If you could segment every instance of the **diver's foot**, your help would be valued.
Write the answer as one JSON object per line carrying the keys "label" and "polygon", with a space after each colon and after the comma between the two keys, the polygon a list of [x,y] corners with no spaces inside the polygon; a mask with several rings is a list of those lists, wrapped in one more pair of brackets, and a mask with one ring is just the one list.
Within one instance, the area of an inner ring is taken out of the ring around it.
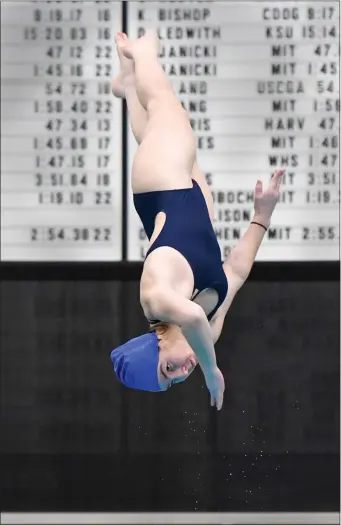
{"label": "diver's foot", "polygon": [[131,59],[126,57],[123,53],[123,49],[126,44],[130,42],[126,34],[124,33],[117,33],[115,37],[115,41],[120,65],[120,72],[118,76],[113,80],[112,87],[112,91],[113,95],[119,98],[125,98],[125,90],[124,86],[134,79],[134,63]]}
{"label": "diver's foot", "polygon": [[121,73],[113,80],[112,85],[112,92],[115,97],[120,98],[125,98],[125,90]]}
{"label": "diver's foot", "polygon": [[157,34],[156,30],[152,29],[147,29],[143,36],[135,40],[131,40],[127,39],[121,49],[125,57],[132,59],[138,55],[142,54],[144,56],[152,54],[153,55],[158,56],[160,48],[160,41]]}

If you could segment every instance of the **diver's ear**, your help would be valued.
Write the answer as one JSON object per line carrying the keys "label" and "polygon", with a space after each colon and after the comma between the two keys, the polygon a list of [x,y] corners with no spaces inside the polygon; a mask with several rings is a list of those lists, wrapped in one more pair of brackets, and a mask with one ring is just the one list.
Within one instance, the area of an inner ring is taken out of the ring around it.
{"label": "diver's ear", "polygon": [[169,327],[168,323],[165,323],[160,321],[160,322],[155,323],[151,324],[148,331],[151,332],[155,332],[157,336],[158,335],[161,335],[165,333],[169,328]]}

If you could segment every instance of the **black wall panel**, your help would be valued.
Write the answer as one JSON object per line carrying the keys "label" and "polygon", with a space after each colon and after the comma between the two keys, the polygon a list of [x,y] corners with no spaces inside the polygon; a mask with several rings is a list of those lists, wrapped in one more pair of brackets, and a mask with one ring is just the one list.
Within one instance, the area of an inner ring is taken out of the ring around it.
{"label": "black wall panel", "polygon": [[109,357],[112,347],[146,330],[146,325],[139,303],[139,282],[73,281],[31,281],[4,281],[1,286],[1,410],[2,424],[1,441],[2,463],[1,499],[3,510],[109,510],[113,511],[136,510],[209,510],[213,511],[278,510],[337,510],[339,503],[339,289],[338,282],[248,282],[238,295],[227,318],[222,336],[216,346],[219,364],[225,376],[226,390],[224,409],[219,413],[211,410],[202,374],[198,369],[189,380],[166,393],[152,394],[124,389],[115,380]]}

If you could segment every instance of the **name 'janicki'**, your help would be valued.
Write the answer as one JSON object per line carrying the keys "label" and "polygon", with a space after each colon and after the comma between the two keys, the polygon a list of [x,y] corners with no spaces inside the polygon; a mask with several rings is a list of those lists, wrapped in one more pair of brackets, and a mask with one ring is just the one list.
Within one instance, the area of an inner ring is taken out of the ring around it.
{"label": "name 'janicki'", "polygon": [[163,64],[163,68],[168,76],[199,76],[197,77],[206,76],[217,76],[217,64],[202,64],[198,63],[196,64]]}
{"label": "name 'janicki'", "polygon": [[217,46],[211,45],[191,45],[171,46],[163,45],[159,56],[162,58],[164,57],[175,58],[187,57],[192,58],[212,58],[217,56]]}

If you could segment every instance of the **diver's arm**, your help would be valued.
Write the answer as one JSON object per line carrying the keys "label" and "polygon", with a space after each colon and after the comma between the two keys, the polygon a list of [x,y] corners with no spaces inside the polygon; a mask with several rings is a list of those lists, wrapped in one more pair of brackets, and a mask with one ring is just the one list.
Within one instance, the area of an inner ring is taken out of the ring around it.
{"label": "diver's arm", "polygon": [[255,189],[255,200],[254,204],[255,212],[252,222],[257,222],[258,224],[250,224],[248,229],[243,237],[232,251],[230,255],[224,264],[230,268],[236,276],[240,278],[243,283],[248,277],[254,262],[258,250],[265,235],[267,229],[270,225],[271,217],[279,198],[279,192],[280,186],[284,172],[284,170],[278,169],[274,172],[268,187],[263,193],[262,182],[258,180]]}
{"label": "diver's arm", "polygon": [[228,292],[226,297],[223,303],[218,310],[210,322],[212,336],[214,345],[220,337],[224,323],[225,317],[237,293],[244,283],[244,280],[236,274],[226,261],[223,265],[223,268],[227,278],[228,284]]}
{"label": "diver's arm", "polygon": [[211,328],[204,311],[202,307],[170,289],[166,289],[154,288],[147,293],[149,294],[142,299],[145,316],[149,319],[156,319],[179,326],[184,336],[194,351],[198,359],[199,364],[205,376],[210,374],[217,366],[214,346],[212,336]]}
{"label": "diver's arm", "polygon": [[227,278],[228,284],[228,292],[225,300],[216,313],[210,323],[213,341],[214,345],[220,337],[226,315],[231,305],[236,294],[243,285],[247,279],[254,262],[258,249],[266,232],[263,228],[257,225],[251,224],[243,237],[237,245],[231,252],[228,258],[223,264],[223,268]]}
{"label": "diver's arm", "polygon": [[218,315],[210,322],[211,331],[214,345],[217,342],[221,334],[224,323],[225,317],[226,313]]}
{"label": "diver's arm", "polygon": [[284,171],[282,170],[276,170],[270,182],[268,189],[263,193],[262,188],[262,183],[257,181],[255,196],[255,214],[253,220],[259,224],[250,224],[248,230],[236,246],[223,264],[223,268],[227,278],[228,284],[228,291],[227,296],[224,302],[220,307],[210,323],[212,336],[214,345],[219,338],[223,327],[226,314],[230,307],[236,294],[246,281],[248,277],[256,257],[257,252],[265,235],[266,231],[270,224],[271,216],[278,201],[280,185]]}
{"label": "diver's arm", "polygon": [[223,265],[225,270],[227,266],[235,274],[237,279],[239,278],[241,282],[241,285],[246,281],[252,268],[259,248],[265,235],[267,226],[266,227],[266,220],[256,217],[252,220],[264,225],[264,228],[256,224],[250,224],[246,232],[240,241],[232,250],[228,258]]}
{"label": "diver's arm", "polygon": [[144,297],[144,310],[147,318],[157,319],[169,323],[177,325],[181,328],[182,333],[196,354],[199,364],[204,374],[206,385],[211,395],[211,406],[216,406],[219,411],[222,408],[225,385],[223,375],[217,366],[214,346],[212,336],[211,328],[204,311],[200,306],[170,289],[155,289],[148,292],[148,297]]}

